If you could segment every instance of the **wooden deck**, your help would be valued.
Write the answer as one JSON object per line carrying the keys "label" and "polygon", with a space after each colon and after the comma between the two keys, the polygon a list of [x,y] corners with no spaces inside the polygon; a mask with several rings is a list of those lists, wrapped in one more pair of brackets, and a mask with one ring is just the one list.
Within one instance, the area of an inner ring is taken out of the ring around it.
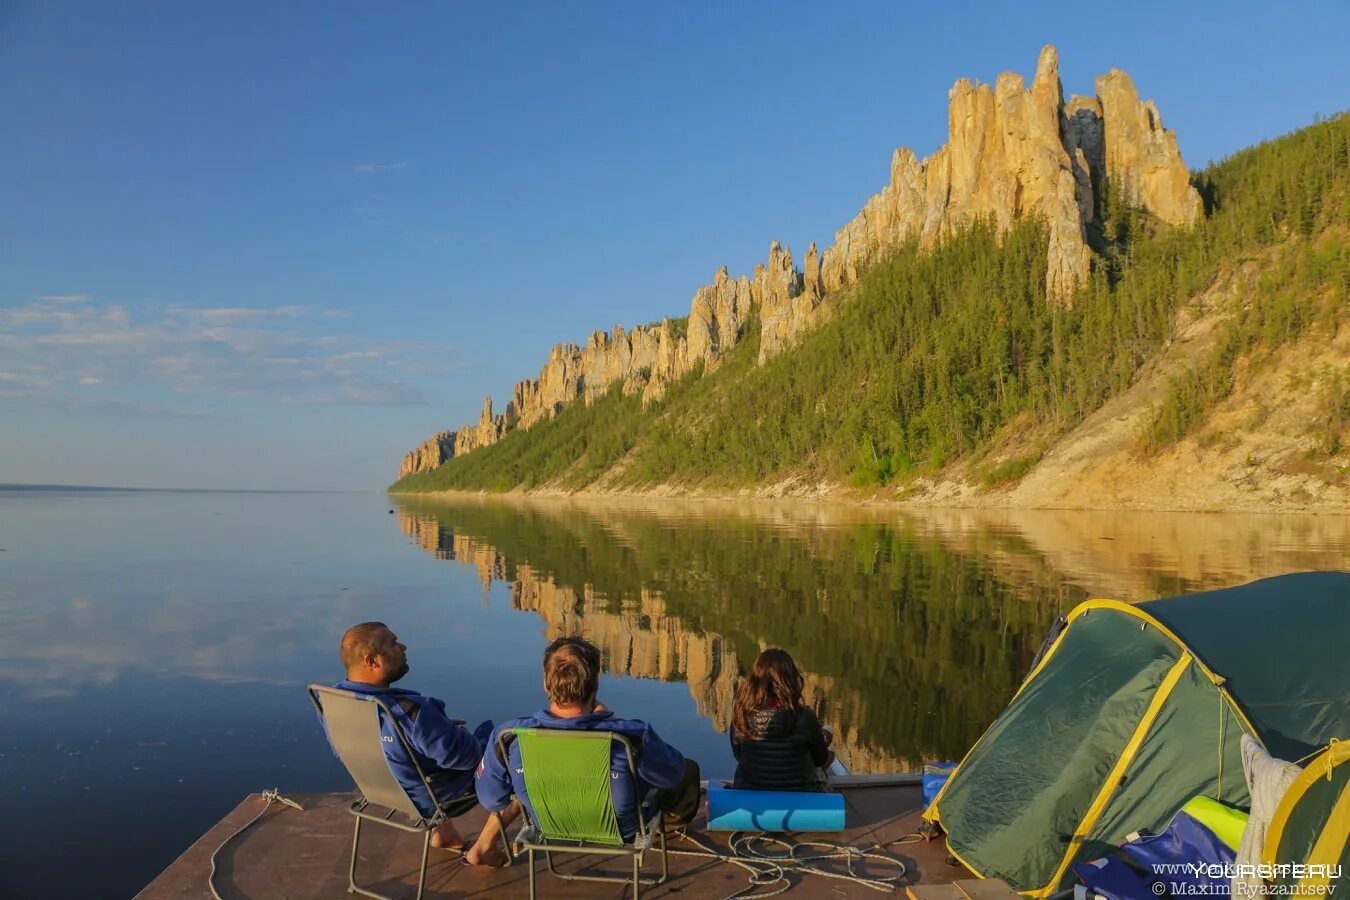
{"label": "wooden deck", "polygon": [[[253,825],[219,854],[216,884],[223,899],[289,900],[347,897],[347,869],[351,852],[352,818],[347,809],[354,794],[303,794],[292,797],[305,807],[303,812],[276,803]],[[817,836],[864,849],[882,845],[884,853],[906,865],[907,874],[891,895],[903,897],[905,887],[918,883],[941,883],[971,876],[964,869],[947,864],[943,842],[894,844],[919,827],[921,800],[918,786],[860,785],[841,788],[846,800],[848,831]],[[263,808],[260,794],[249,795],[138,895],[139,900],[174,900],[209,897],[208,879],[210,854],[233,832]],[[420,836],[376,826],[363,830],[358,879],[375,890],[400,897],[413,897],[421,848]],[[507,869],[486,870],[465,866],[453,854],[433,849],[425,897],[527,897],[527,875],[524,858]],[[663,886],[642,889],[643,897],[721,898],[747,886],[747,872],[725,862],[671,854],[671,877]],[[887,895],[848,881],[789,870],[790,897],[815,898],[879,897]],[[553,879],[539,861],[538,880],[540,897],[630,897],[627,887]],[[885,877],[897,874],[896,866],[869,863],[855,868],[859,875]],[[464,834],[475,834],[485,818],[480,809],[458,821]],[[690,830],[725,851],[727,834],[702,832],[702,818]],[[671,851],[696,849],[681,839],[670,840]],[[573,856],[561,869],[577,871],[582,860]],[[646,869],[656,864],[655,856],[648,854]],[[829,865],[842,872],[842,862]]]}

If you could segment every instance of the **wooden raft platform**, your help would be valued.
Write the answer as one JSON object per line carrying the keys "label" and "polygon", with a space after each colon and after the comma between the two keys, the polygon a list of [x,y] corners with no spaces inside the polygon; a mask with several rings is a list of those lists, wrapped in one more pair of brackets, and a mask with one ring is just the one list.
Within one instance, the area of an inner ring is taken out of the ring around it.
{"label": "wooden raft platform", "polygon": [[[216,884],[223,900],[291,900],[346,897],[353,822],[348,810],[354,793],[294,794],[304,812],[276,803],[250,828],[218,854]],[[841,834],[823,834],[818,837],[866,849],[901,839],[919,827],[922,803],[918,786],[864,785],[841,788],[846,801],[848,829]],[[231,833],[257,815],[264,801],[253,793],[207,832],[137,896],[139,900],[174,900],[209,897],[208,880],[210,855]],[[358,879],[375,890],[400,897],[413,897],[422,844],[418,836],[376,826],[363,828]],[[527,897],[527,875],[524,857],[507,869],[490,870],[468,867],[450,853],[432,849],[425,896],[431,898]],[[725,862],[671,854],[671,878],[663,885],[642,889],[642,897],[720,898],[748,886],[746,871]],[[893,844],[881,851],[904,863],[908,873],[889,896],[904,897],[907,886],[944,883],[972,877],[965,869],[947,864],[943,842]],[[888,895],[848,881],[790,870],[791,896],[805,898],[880,897]],[[631,897],[631,888],[565,880],[550,877],[539,859],[537,878],[541,897]],[[705,842],[726,851],[726,833],[704,833],[702,816],[691,829]],[[480,809],[456,821],[463,834],[476,834],[486,816]],[[860,876],[895,876],[895,866],[869,863],[854,868]],[[558,857],[562,871],[578,871],[587,861],[577,857]],[[677,837],[669,841],[670,850],[696,849]],[[645,870],[658,865],[655,854],[648,854]],[[831,862],[827,868],[843,872],[843,862]]]}

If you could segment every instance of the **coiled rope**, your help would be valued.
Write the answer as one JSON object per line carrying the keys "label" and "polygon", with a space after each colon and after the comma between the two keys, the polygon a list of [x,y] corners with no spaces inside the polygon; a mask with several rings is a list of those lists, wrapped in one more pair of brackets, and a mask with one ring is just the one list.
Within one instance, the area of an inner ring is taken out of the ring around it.
{"label": "coiled rope", "polygon": [[[726,896],[723,900],[735,900],[746,897],[771,897],[787,892],[793,885],[789,871],[846,881],[881,893],[891,893],[908,873],[903,862],[881,851],[894,844],[923,840],[918,836],[909,836],[865,849],[825,840],[795,841],[758,832],[733,832],[728,841],[729,852],[723,852],[691,835],[687,829],[678,829],[671,834],[692,844],[696,850],[668,849],[669,854],[714,859],[740,867],[749,873],[747,886]],[[280,794],[279,789],[262,791],[263,806],[254,816],[224,839],[211,854],[208,887],[214,900],[224,900],[216,888],[217,856],[235,839],[258,821],[275,802],[303,811],[300,804]],[[898,871],[892,876],[863,876],[854,867],[868,860],[894,866]],[[843,860],[846,872],[831,871],[820,865],[832,860]],[[774,845],[785,849],[785,853],[768,852],[767,848]],[[810,853],[812,848],[826,852]]]}
{"label": "coiled rope", "polygon": [[[723,900],[734,900],[745,897],[772,897],[788,891],[793,885],[788,871],[793,871],[846,881],[878,892],[891,893],[908,872],[903,862],[882,852],[880,844],[866,849],[824,840],[795,841],[757,832],[733,832],[728,841],[729,854],[707,845],[682,828],[672,834],[693,844],[698,850],[669,849],[669,854],[716,859],[739,867],[750,873],[747,886],[726,896]],[[854,867],[865,860],[877,861],[896,867],[897,873],[891,876],[863,876]],[[843,860],[847,873],[828,870],[818,865],[830,860]],[[770,844],[785,848],[783,853],[766,852]],[[810,853],[812,848],[826,852]]]}
{"label": "coiled rope", "polygon": [[216,861],[219,854],[229,843],[259,820],[274,802],[280,803],[292,807],[297,810],[303,811],[303,807],[298,803],[280,794],[279,789],[275,788],[261,792],[261,797],[265,801],[263,806],[255,816],[223,840],[213,852],[210,859],[210,873],[208,879],[208,887],[215,900],[223,900],[216,887],[214,881],[216,874]]}

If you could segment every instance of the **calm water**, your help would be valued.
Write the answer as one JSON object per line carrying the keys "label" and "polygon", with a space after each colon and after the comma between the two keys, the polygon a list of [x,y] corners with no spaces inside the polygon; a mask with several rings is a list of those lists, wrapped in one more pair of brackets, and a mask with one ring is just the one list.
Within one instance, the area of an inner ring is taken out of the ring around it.
{"label": "calm water", "polygon": [[309,681],[340,678],[334,647],[347,624],[375,617],[389,622],[408,645],[412,670],[404,684],[447,699],[452,714],[472,721],[530,712],[542,705],[538,657],[549,638],[581,632],[603,647],[607,673],[601,693],[612,708],[647,718],[716,777],[733,769],[724,732],[736,675],[763,645],[787,646],[807,671],[810,697],[836,731],[842,758],[855,771],[888,771],[962,753],[1007,702],[1054,615],[1090,595],[1137,600],[1296,570],[1350,567],[1350,518],[941,511],[919,515],[824,508],[569,502],[393,502],[378,495],[327,495],[0,491],[0,780],[10,824],[0,845],[0,892],[6,896],[129,897],[248,792],[276,786],[287,792],[347,789],[350,784],[325,745],[302,689]]}

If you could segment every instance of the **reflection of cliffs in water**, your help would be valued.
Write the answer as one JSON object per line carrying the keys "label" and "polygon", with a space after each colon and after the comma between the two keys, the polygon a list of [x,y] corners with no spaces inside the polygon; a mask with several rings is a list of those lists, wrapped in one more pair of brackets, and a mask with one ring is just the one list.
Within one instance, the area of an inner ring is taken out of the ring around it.
{"label": "reflection of cliffs in water", "polygon": [[1052,616],[1090,594],[1133,600],[1230,585],[1292,570],[1346,568],[1350,518],[1330,517],[991,510],[881,510],[840,506],[742,505],[673,499],[647,506],[629,499],[399,499],[403,528],[428,552],[476,566],[486,588],[493,580],[509,583],[513,607],[538,613],[550,636],[582,632],[602,646],[608,672],[687,682],[701,714],[725,729],[735,680],[763,645],[788,648],[807,672],[809,696],[839,735],[841,754],[855,771],[894,770],[925,757],[960,755],[1011,697]]}
{"label": "reflection of cliffs in water", "polygon": [[[1121,511],[935,509],[913,514],[947,541],[974,534],[1002,533],[1018,535],[1044,562],[1093,595],[1132,601],[1225,587],[1292,571],[1339,570],[1350,565],[1350,517],[1330,515],[1267,515],[1244,513],[1181,513]],[[1026,556],[997,557],[999,569],[1015,569]]]}
{"label": "reflection of cliffs in water", "polygon": [[1056,609],[1066,608],[1082,596],[1032,558],[1014,584],[995,573],[978,554],[953,549],[907,524],[860,523],[849,527],[779,527],[743,519],[672,520],[657,515],[572,506],[400,500],[403,527],[424,550],[477,567],[486,587],[493,579],[509,583],[513,607],[539,613],[550,635],[581,632],[601,646],[610,673],[686,681],[701,713],[725,729],[735,681],[762,646],[788,647],[807,673],[809,698],[836,732],[841,756],[854,771],[899,770],[925,757],[958,755],[973,742],[1011,696]]}
{"label": "reflection of cliffs in water", "polygon": [[[645,589],[635,598],[623,598],[617,611],[589,585],[579,591],[533,571],[528,565],[517,566],[509,588],[513,608],[537,613],[544,621],[547,638],[583,634],[601,648],[605,671],[634,677],[686,682],[699,715],[711,721],[719,731],[725,731],[731,721],[733,692],[744,665],[733,645],[718,634],[689,630],[678,617],[671,615],[661,594]],[[850,707],[845,721],[857,721],[856,698],[839,697],[832,679],[806,672],[806,698],[837,731],[839,754],[852,771],[900,771],[906,767],[904,761],[868,746],[857,733],[843,730],[834,707]],[[448,557],[474,565],[486,580],[505,570],[505,560],[491,547],[454,535]]]}
{"label": "reflection of cliffs in water", "polygon": [[699,714],[713,721],[719,730],[724,730],[730,720],[730,694],[740,665],[733,651],[716,635],[695,633],[684,627],[680,620],[668,614],[662,596],[644,589],[636,598],[624,598],[617,612],[588,585],[579,590],[559,583],[526,564],[515,565],[508,580],[508,561],[495,548],[472,537],[448,531],[435,519],[402,513],[401,527],[423,547],[443,559],[451,559],[476,568],[486,591],[493,580],[508,582],[512,608],[537,613],[544,621],[547,638],[583,634],[601,648],[605,671],[629,676],[687,682]]}
{"label": "reflection of cliffs in water", "polygon": [[1004,579],[1032,590],[1066,582],[1090,594],[1132,601],[1229,586],[1292,571],[1341,570],[1350,565],[1350,517],[1321,515],[960,508],[905,508],[832,504],[777,503],[738,503],[721,500],[589,496],[564,499],[507,496],[479,501],[462,499],[440,503],[488,502],[544,510],[586,509],[622,536],[627,515],[659,519],[672,528],[700,521],[746,520],[796,533],[867,525],[903,528],[940,543],[954,553],[979,557]]}
{"label": "reflection of cliffs in water", "polygon": [[669,615],[662,596],[645,590],[638,598],[624,599],[619,612],[612,612],[604,599],[597,597],[589,587],[580,592],[521,567],[512,586],[512,606],[539,614],[546,624],[548,638],[581,633],[601,647],[606,669],[616,674],[687,682],[700,715],[713,721],[719,730],[725,730],[731,718],[730,697],[740,665],[734,650],[715,634],[698,633],[685,628],[679,618]]}

